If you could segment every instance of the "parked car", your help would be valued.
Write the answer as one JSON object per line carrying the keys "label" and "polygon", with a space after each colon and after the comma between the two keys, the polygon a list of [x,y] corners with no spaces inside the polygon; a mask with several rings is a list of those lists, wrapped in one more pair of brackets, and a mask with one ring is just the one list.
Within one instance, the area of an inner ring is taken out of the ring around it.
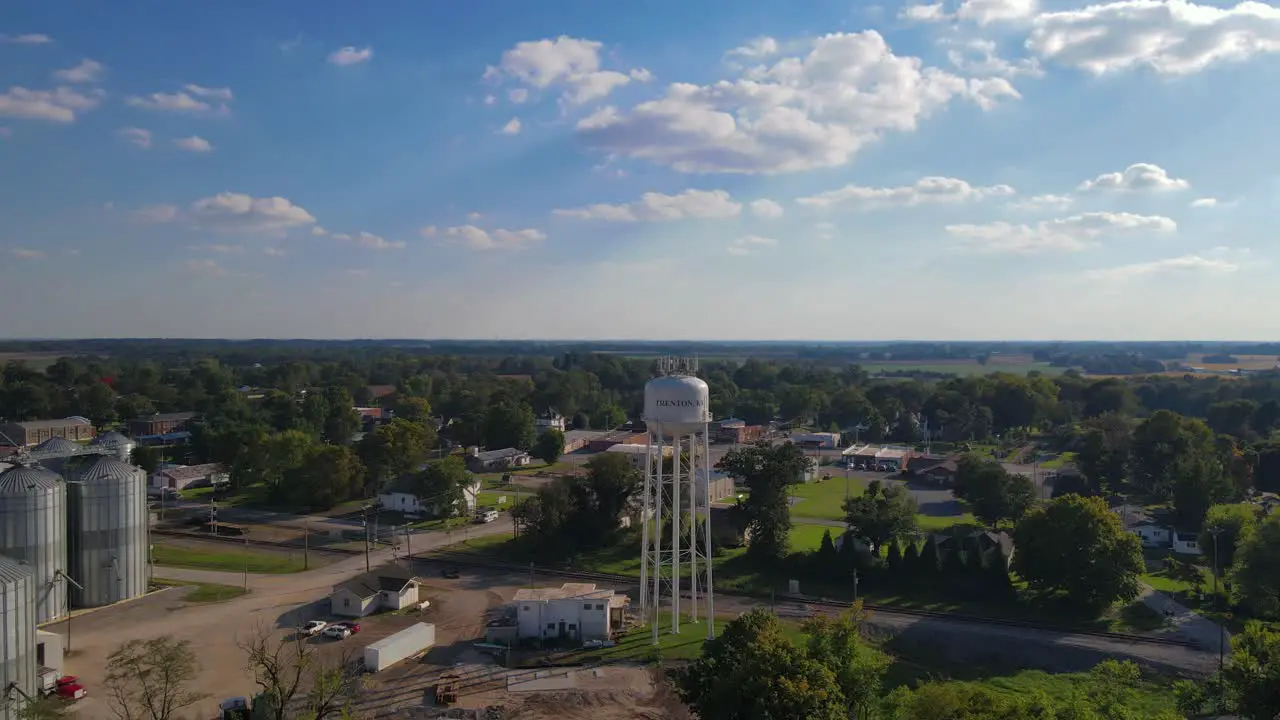
{"label": "parked car", "polygon": [[346,628],[350,634],[355,634],[360,632],[360,625],[357,623],[349,621],[341,621],[343,622],[334,623],[334,626]]}
{"label": "parked car", "polygon": [[344,640],[352,634],[350,630],[346,627],[341,625],[331,625],[323,630],[322,636],[338,640]]}
{"label": "parked car", "polygon": [[474,521],[477,524],[484,524],[496,521],[499,517],[499,513],[494,510],[487,510],[476,514]]}
{"label": "parked car", "polygon": [[450,579],[456,579],[460,577],[460,571],[456,568],[447,568],[441,571],[441,575],[443,578]]}
{"label": "parked car", "polygon": [[328,627],[328,623],[320,620],[313,620],[304,624],[300,629],[303,634],[309,636],[314,636],[320,633]]}
{"label": "parked car", "polygon": [[58,697],[62,699],[73,701],[81,699],[87,695],[87,689],[78,683],[78,677],[74,676],[65,676],[58,679],[54,693]]}

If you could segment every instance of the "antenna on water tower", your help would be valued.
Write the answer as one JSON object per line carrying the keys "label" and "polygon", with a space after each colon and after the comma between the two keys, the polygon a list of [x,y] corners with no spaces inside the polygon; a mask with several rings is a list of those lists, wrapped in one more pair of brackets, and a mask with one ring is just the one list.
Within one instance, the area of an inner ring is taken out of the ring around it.
{"label": "antenna on water tower", "polygon": [[[647,450],[642,513],[641,613],[651,624],[654,645],[659,644],[659,621],[664,593],[669,601],[670,633],[680,633],[681,607],[685,576],[684,567],[688,566],[689,593],[692,601],[687,607],[690,621],[697,622],[700,598],[704,604],[708,639],[714,637],[714,607],[711,558],[711,507],[709,451],[709,387],[697,375],[697,359],[663,356],[657,362],[658,377],[645,384],[644,420],[647,427]],[[672,457],[671,469],[666,468],[665,458]]]}

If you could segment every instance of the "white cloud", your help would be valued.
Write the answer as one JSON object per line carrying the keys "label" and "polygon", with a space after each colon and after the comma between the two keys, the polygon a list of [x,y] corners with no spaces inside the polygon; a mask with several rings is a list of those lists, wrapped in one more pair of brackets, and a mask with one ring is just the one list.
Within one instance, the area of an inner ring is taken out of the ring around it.
{"label": "white cloud", "polygon": [[104,96],[100,89],[84,93],[63,86],[52,90],[32,90],[18,86],[14,86],[4,93],[0,93],[0,117],[40,120],[62,123],[70,123],[75,121],[78,114],[96,108]]}
{"label": "white cloud", "polygon": [[345,46],[329,54],[327,61],[331,64],[339,66],[347,66],[361,63],[369,61],[373,56],[373,51],[372,47],[357,48],[353,46]]}
{"label": "white cloud", "polygon": [[15,258],[23,260],[38,260],[46,258],[47,254],[41,250],[19,247],[9,248],[8,253]]}
{"label": "white cloud", "polygon": [[900,10],[898,17],[904,20],[919,22],[940,22],[950,19],[950,15],[945,12],[943,2],[934,4],[921,4],[907,5]]}
{"label": "white cloud", "polygon": [[86,58],[73,67],[55,71],[54,75],[59,81],[70,83],[93,83],[99,81],[105,69],[101,63]]}
{"label": "white cloud", "polygon": [[1077,189],[1081,191],[1100,190],[1130,192],[1158,192],[1184,190],[1190,186],[1189,182],[1183,179],[1170,177],[1166,170],[1156,165],[1148,163],[1134,163],[1121,172],[1105,173],[1093,179],[1082,182]]}
{"label": "white cloud", "polygon": [[198,227],[228,232],[259,233],[280,233],[294,228],[314,225],[317,221],[307,210],[282,197],[255,198],[247,194],[224,192],[217,195],[200,199],[193,203],[189,214],[192,221]]}
{"label": "white cloud", "polygon": [[864,187],[851,184],[839,189],[825,192],[815,196],[798,198],[795,202],[804,206],[819,208],[845,206],[857,209],[871,209],[891,207],[911,207],[924,204],[958,203],[980,200],[991,197],[1007,197],[1015,194],[1014,188],[1004,184],[985,187],[976,187],[963,180],[944,177],[925,177],[910,186],[888,187]]}
{"label": "white cloud", "polygon": [[228,88],[209,88],[193,84],[186,84],[181,92],[169,93],[156,92],[146,96],[129,96],[126,101],[131,106],[160,111],[196,114],[209,113],[226,114],[229,110],[229,104],[234,98],[232,91]]}
{"label": "white cloud", "polygon": [[958,9],[956,14],[959,19],[974,22],[980,25],[986,25],[994,23],[1024,20],[1033,16],[1038,11],[1038,0],[965,0]]}
{"label": "white cloud", "polygon": [[438,232],[436,226],[432,225],[428,225],[419,229],[419,233],[422,237],[427,238],[435,237]]}
{"label": "white cloud", "polygon": [[970,39],[947,51],[948,61],[959,71],[969,75],[992,75],[1009,78],[1025,75],[1031,77],[1042,77],[1044,72],[1036,58],[1024,58],[1012,61],[1001,58],[997,52],[997,46],[994,41],[982,39]]}
{"label": "white cloud", "polygon": [[128,142],[138,147],[145,148],[150,148],[152,143],[152,132],[146,129],[134,127],[128,127],[120,129],[117,134]]}
{"label": "white cloud", "polygon": [[647,68],[633,68],[627,73],[631,79],[641,83],[645,83],[649,82],[653,79],[653,75]]}
{"label": "white cloud", "polygon": [[214,150],[214,146],[208,141],[198,136],[194,136],[173,140],[175,146],[188,151],[200,153],[206,153]]}
{"label": "white cloud", "polygon": [[833,238],[837,228],[834,223],[822,221],[814,224],[813,228],[817,238],[824,240],[828,240]]}
{"label": "white cloud", "polygon": [[482,214],[477,211],[472,211],[467,214],[467,219],[473,221],[477,221],[482,218]]}
{"label": "white cloud", "polygon": [[499,133],[505,135],[518,135],[522,129],[522,124],[519,118],[512,117],[499,131]]}
{"label": "white cloud", "polygon": [[1219,206],[1219,201],[1217,198],[1209,197],[1194,199],[1190,204],[1190,207],[1195,208],[1213,208]]}
{"label": "white cloud", "polygon": [[210,245],[198,246],[198,249],[221,254],[231,254],[240,253],[244,250],[243,246],[226,244],[212,244]]}
{"label": "white cloud", "polygon": [[626,112],[607,106],[578,122],[579,136],[590,146],[613,155],[645,159],[684,172],[781,173],[844,165],[863,146],[889,131],[910,132],[920,121],[955,98],[966,98],[987,109],[1003,98],[1020,97],[1004,78],[965,79],[936,68],[926,68],[918,58],[896,56],[875,30],[852,34],[834,34],[814,39],[806,56],[783,58],[772,65],[746,70],[742,77],[703,86],[686,83],[672,83],[663,97],[640,103]]}
{"label": "white cloud", "polygon": [[34,33],[13,36],[4,34],[0,34],[0,44],[13,44],[32,45],[47,44],[52,42],[52,38],[46,34]]}
{"label": "white cloud", "polygon": [[1203,254],[1191,254],[1142,263],[1137,263],[1088,271],[1085,275],[1088,280],[1111,282],[1124,282],[1154,275],[1173,273],[1186,274],[1228,274],[1238,271],[1241,267],[1240,262],[1223,256],[1242,254],[1226,248],[1216,248]]}
{"label": "white cloud", "polygon": [[318,225],[313,225],[310,231],[310,235],[317,237],[322,237],[328,235],[328,231],[323,227]]}
{"label": "white cloud", "polygon": [[[513,79],[535,89],[562,87],[561,101],[571,105],[579,105],[605,97],[612,91],[640,77],[610,70],[602,70],[599,52],[603,44],[596,41],[561,36],[553,40],[549,39],[520,42],[504,53],[498,66],[491,66],[485,71],[484,79],[495,80],[505,77]],[[647,76],[648,70],[635,71]]]}
{"label": "white cloud", "polygon": [[1073,10],[1045,13],[1035,18],[1026,47],[1042,58],[1098,75],[1146,66],[1160,74],[1179,75],[1197,72],[1217,62],[1244,60],[1256,54],[1280,52],[1280,7],[1248,0],[1227,8],[1197,4],[1183,0],[1122,0],[1096,4]]}
{"label": "white cloud", "polygon": [[523,249],[535,243],[546,239],[546,235],[540,231],[533,229],[512,230],[500,229],[488,231],[472,225],[445,228],[444,235],[454,239],[473,250]]}
{"label": "white cloud", "polygon": [[755,216],[766,219],[775,219],[784,216],[784,208],[778,203],[768,199],[758,199],[749,204],[750,209]]}
{"label": "white cloud", "polygon": [[728,192],[721,190],[710,191],[690,189],[675,195],[668,195],[654,192],[644,193],[639,201],[623,204],[597,204],[575,209],[559,209],[552,211],[555,216],[621,222],[654,221],[669,221],[689,218],[710,219],[733,217],[740,214],[743,205],[732,200]]}
{"label": "white cloud", "polygon": [[213,277],[225,276],[228,272],[213,259],[191,259],[187,260],[183,263],[183,267],[189,272],[195,274]]}
{"label": "white cloud", "polygon": [[179,211],[175,205],[169,204],[159,204],[146,207],[133,211],[132,215],[136,219],[144,222],[153,223],[165,223],[173,221],[178,217]]}
{"label": "white cloud", "polygon": [[497,100],[496,96],[490,94],[485,96],[483,100],[483,104],[487,106],[492,106],[496,104]]}
{"label": "white cloud", "polygon": [[1047,194],[1041,194],[1008,203],[1008,207],[1013,210],[1024,211],[1063,211],[1074,205],[1075,199],[1069,195]]}
{"label": "white cloud", "polygon": [[408,244],[403,241],[389,241],[377,235],[362,231],[353,236],[342,234],[336,234],[331,237],[345,241],[350,241],[359,247],[373,250],[396,249],[403,249]]}
{"label": "white cloud", "polygon": [[270,257],[283,257],[288,253],[282,248],[271,246],[263,247],[263,253]]}
{"label": "white cloud", "polygon": [[1053,220],[1042,221],[1034,225],[1016,224],[1000,221],[981,225],[965,224],[949,225],[945,228],[947,232],[966,241],[967,246],[979,251],[1013,253],[1030,253],[1055,250],[1076,251],[1096,246],[1101,239],[1108,235],[1134,233],[1171,233],[1176,231],[1177,225],[1172,219],[1160,216],[1146,216],[1127,213],[1091,212]]}
{"label": "white cloud", "polygon": [[729,254],[741,256],[752,254],[763,248],[777,246],[777,239],[753,235],[747,235],[735,239],[728,248]]}
{"label": "white cloud", "polygon": [[516,88],[508,91],[508,98],[511,103],[516,104],[523,104],[528,100],[529,92],[527,88]]}
{"label": "white cloud", "polygon": [[777,55],[780,51],[780,45],[773,37],[761,36],[751,40],[745,45],[731,49],[726,53],[726,57],[738,57],[752,59],[761,59]]}

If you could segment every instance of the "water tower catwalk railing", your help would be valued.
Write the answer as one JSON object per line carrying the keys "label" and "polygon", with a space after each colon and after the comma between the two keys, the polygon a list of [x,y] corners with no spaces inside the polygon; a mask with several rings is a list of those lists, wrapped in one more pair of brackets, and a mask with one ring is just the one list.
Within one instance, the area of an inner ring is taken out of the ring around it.
{"label": "water tower catwalk railing", "polygon": [[[683,608],[692,622],[699,620],[699,606],[703,606],[708,638],[714,637],[714,602],[711,560],[711,511],[709,485],[709,394],[706,383],[692,376],[696,369],[690,361],[665,359],[658,364],[663,375],[649,382],[645,389],[645,419],[648,429],[648,439],[642,513],[641,613],[651,625],[654,643],[658,645],[663,595],[669,599],[670,633],[679,633]],[[686,578],[690,603],[683,605]]]}

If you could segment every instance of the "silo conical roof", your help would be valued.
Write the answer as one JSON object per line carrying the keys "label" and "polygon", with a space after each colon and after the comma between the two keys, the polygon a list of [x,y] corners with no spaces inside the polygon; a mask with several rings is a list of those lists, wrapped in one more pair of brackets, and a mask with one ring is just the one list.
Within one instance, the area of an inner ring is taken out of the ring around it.
{"label": "silo conical roof", "polygon": [[5,556],[0,556],[0,583],[8,583],[17,582],[31,577],[33,572],[31,567],[27,563],[15,560]]}
{"label": "silo conical roof", "polygon": [[55,488],[61,480],[60,476],[47,469],[36,466],[17,466],[0,473],[0,493],[18,493]]}
{"label": "silo conical roof", "polygon": [[60,437],[53,437],[41,443],[34,448],[35,451],[46,454],[68,453],[74,453],[80,450],[80,445]]}
{"label": "silo conical roof", "polygon": [[138,471],[135,467],[110,456],[99,456],[96,460],[85,466],[77,474],[76,480],[83,482],[126,480],[133,479]]}
{"label": "silo conical roof", "polygon": [[90,443],[90,445],[99,446],[115,447],[126,444],[131,443],[130,439],[118,432],[110,431],[95,437]]}

